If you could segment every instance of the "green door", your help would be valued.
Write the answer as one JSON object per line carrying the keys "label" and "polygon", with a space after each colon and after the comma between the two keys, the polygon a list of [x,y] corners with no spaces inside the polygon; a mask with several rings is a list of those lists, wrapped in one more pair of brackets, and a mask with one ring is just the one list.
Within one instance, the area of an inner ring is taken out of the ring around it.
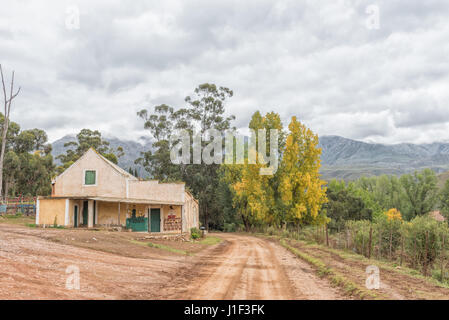
{"label": "green door", "polygon": [[74,208],[74,226],[75,228],[78,227],[78,206],[77,204]]}
{"label": "green door", "polygon": [[83,204],[83,225],[87,225],[88,223],[88,201],[84,201]]}
{"label": "green door", "polygon": [[151,232],[160,232],[160,209],[151,209],[150,214],[151,215],[150,222]]}

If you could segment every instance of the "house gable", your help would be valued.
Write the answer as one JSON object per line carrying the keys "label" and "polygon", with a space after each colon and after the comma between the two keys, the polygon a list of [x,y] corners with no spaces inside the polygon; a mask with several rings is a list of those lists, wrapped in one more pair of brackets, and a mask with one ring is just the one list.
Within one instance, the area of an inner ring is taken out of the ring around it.
{"label": "house gable", "polygon": [[[91,197],[95,196],[100,197],[126,197],[127,187],[127,180],[138,180],[136,178],[98,154],[95,150],[89,149],[85,154],[59,176],[55,179],[54,192],[54,196],[87,196]],[[89,183],[85,183],[86,172],[91,172],[92,170],[96,179],[92,180],[92,174],[90,174]]]}

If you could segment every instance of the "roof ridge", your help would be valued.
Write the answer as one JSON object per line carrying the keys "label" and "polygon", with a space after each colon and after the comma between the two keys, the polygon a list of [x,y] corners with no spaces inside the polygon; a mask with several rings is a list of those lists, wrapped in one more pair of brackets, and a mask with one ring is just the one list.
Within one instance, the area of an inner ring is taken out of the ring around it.
{"label": "roof ridge", "polygon": [[90,148],[88,151],[91,149],[103,160],[107,163],[117,171],[121,174],[127,176],[134,178],[137,180],[139,179],[137,178],[125,170],[102,155],[92,147],[90,147]]}

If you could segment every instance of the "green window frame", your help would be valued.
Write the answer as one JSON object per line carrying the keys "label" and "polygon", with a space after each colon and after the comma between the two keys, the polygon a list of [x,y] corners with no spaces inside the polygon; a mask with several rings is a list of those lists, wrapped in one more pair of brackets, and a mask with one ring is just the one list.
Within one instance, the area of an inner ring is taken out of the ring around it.
{"label": "green window frame", "polygon": [[85,177],[84,184],[87,185],[95,185],[96,183],[96,171],[94,170],[86,170],[85,173]]}

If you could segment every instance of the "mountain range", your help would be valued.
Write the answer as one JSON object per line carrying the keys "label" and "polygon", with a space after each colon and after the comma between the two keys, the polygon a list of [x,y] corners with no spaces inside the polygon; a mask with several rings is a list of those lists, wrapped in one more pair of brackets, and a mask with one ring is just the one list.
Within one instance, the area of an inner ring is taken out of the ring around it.
{"label": "mountain range", "polygon": [[[142,166],[134,164],[135,159],[141,157],[141,152],[144,152],[150,150],[152,144],[151,139],[143,137],[139,141],[121,140],[114,137],[110,138],[106,137],[107,138],[102,138],[109,143],[111,148],[115,150],[120,146],[123,147],[124,155],[118,159],[118,165],[122,168],[128,171],[129,168],[136,169],[140,177],[147,177],[148,175]],[[67,135],[62,138],[57,140],[52,143],[52,154],[54,158],[61,154],[65,153],[67,148],[63,145],[72,141],[76,142],[77,140],[75,136],[71,135]],[[56,164],[60,164],[59,160],[55,159]]]}
{"label": "mountain range", "polygon": [[[449,143],[443,143],[417,144],[405,143],[390,145],[363,142],[337,136],[320,136],[319,145],[322,149],[321,162],[322,166],[321,171],[322,177],[327,180],[333,178],[351,180],[364,176],[387,174],[400,175],[429,167],[437,173],[449,171]],[[123,147],[125,155],[119,159],[119,165],[126,170],[130,168],[137,168],[140,177],[146,177],[148,173],[140,166],[134,164],[134,160],[140,156],[142,152],[151,150],[151,140],[147,138],[140,138],[141,142],[124,140],[117,138],[104,138],[109,142],[111,147],[115,149],[119,146]],[[75,136],[68,135],[52,143],[54,157],[65,152],[64,144],[70,141],[76,141]]]}

